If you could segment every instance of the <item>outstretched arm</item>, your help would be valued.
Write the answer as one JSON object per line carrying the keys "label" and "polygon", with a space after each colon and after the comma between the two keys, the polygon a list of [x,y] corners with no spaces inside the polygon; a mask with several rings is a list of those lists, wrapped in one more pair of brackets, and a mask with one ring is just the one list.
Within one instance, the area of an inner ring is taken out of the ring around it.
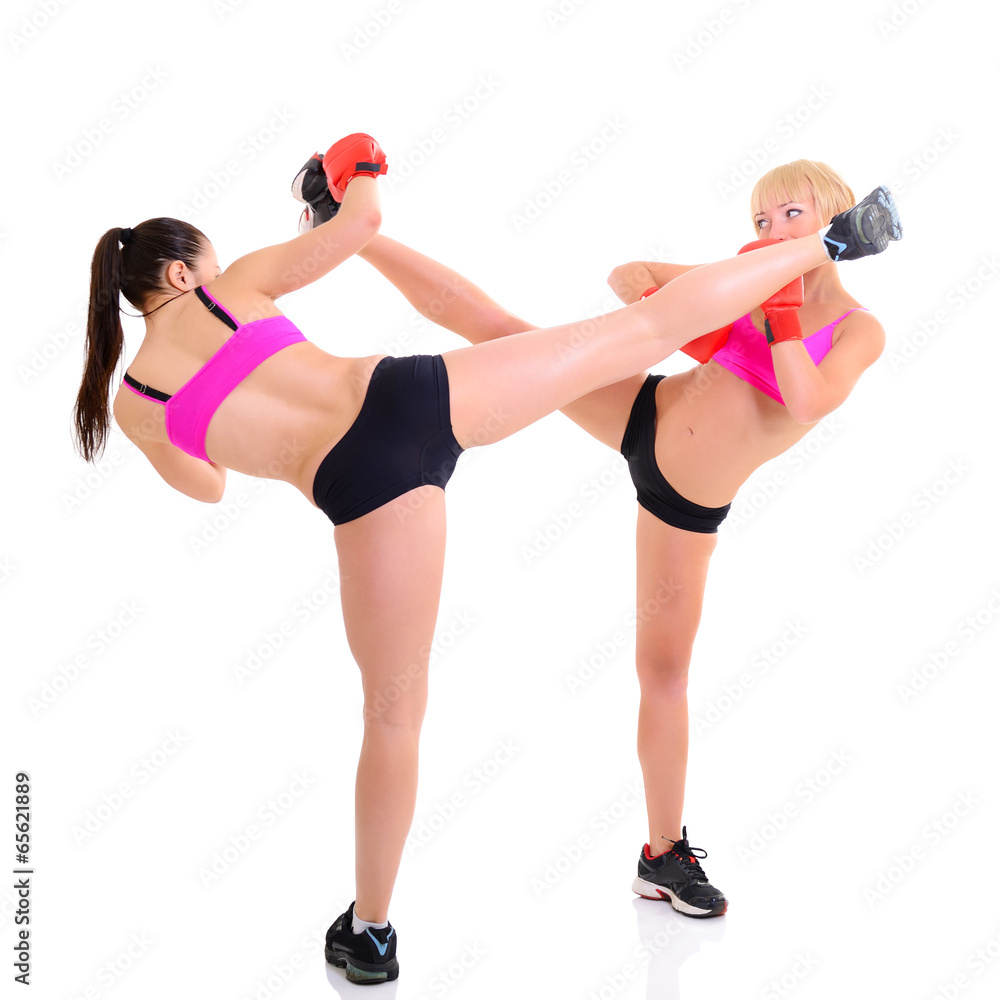
{"label": "outstretched arm", "polygon": [[342,206],[336,217],[317,227],[284,243],[256,250],[234,261],[227,269],[227,274],[237,274],[245,284],[275,299],[305,286],[323,276],[354,255],[377,234],[382,219],[375,178],[357,175],[346,189]]}
{"label": "outstretched arm", "polygon": [[358,253],[394,285],[421,315],[475,344],[534,329],[535,325],[516,317],[498,304],[470,281],[444,265],[388,237],[377,235]]}

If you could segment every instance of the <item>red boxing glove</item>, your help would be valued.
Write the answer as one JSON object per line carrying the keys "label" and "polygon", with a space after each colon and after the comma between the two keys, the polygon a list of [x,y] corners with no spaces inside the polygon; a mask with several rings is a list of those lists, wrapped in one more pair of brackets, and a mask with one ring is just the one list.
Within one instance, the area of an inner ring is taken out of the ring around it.
{"label": "red boxing glove", "polygon": [[802,340],[802,333],[798,312],[803,303],[804,292],[803,277],[799,276],[764,302],[762,306],[765,316],[765,331],[769,345],[773,347],[774,343],[792,340]]}
{"label": "red boxing glove", "polygon": [[[798,339],[802,337],[797,312],[803,301],[802,277],[799,277],[766,301],[762,307],[765,313],[765,329],[769,344],[783,340]],[[733,325],[731,324],[695,339],[681,348],[683,352],[703,364],[712,358],[727,342]],[[780,241],[772,239],[762,239],[746,244],[737,253],[742,254]],[[642,294],[641,298],[645,298],[657,291],[659,287],[653,286]]]}
{"label": "red boxing glove", "polygon": [[[777,342],[792,340],[802,340],[802,333],[797,310],[803,305],[804,291],[803,278],[799,276],[764,302],[761,307],[765,315],[765,332],[769,346]],[[779,242],[770,238],[753,242],[742,248],[740,253]]]}
{"label": "red boxing glove", "polygon": [[774,239],[760,239],[751,242],[743,246],[737,253],[740,254],[767,246],[781,242],[781,241]]}
{"label": "red boxing glove", "polygon": [[[725,327],[695,339],[682,347],[682,351],[702,364],[706,363],[726,342],[732,329],[732,323]],[[643,292],[640,298],[644,299],[659,290],[659,286],[653,286]]]}
{"label": "red boxing glove", "polygon": [[697,338],[682,347],[682,351],[702,364],[706,363],[726,344],[732,330],[733,324],[729,324],[724,327]]}
{"label": "red boxing glove", "polygon": [[333,198],[339,202],[343,200],[345,189],[350,180],[359,175],[374,177],[387,172],[386,156],[378,144],[370,135],[356,133],[347,136],[332,145],[324,155],[322,163]]}

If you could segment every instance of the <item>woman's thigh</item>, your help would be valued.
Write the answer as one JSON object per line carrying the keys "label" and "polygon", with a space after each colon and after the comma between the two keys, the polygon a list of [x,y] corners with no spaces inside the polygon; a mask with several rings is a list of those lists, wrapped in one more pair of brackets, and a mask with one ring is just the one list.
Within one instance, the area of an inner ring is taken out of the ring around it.
{"label": "woman's thigh", "polygon": [[[595,390],[632,377],[670,353],[652,332],[648,316],[633,306],[587,320],[558,327],[528,331],[443,354],[448,373],[452,430],[463,449],[498,441]],[[628,420],[624,401],[618,408]]]}
{"label": "woman's thigh", "polygon": [[361,671],[365,700],[365,722],[419,725],[426,705],[427,666],[437,616],[444,562],[446,526],[444,491],[437,486],[424,486],[409,492],[357,519],[335,528],[340,572],[342,606],[348,643]]}
{"label": "woman's thigh", "polygon": [[668,525],[640,506],[637,524],[637,667],[641,685],[685,682],[692,649],[700,622],[710,559],[718,540],[717,534],[692,532]]}

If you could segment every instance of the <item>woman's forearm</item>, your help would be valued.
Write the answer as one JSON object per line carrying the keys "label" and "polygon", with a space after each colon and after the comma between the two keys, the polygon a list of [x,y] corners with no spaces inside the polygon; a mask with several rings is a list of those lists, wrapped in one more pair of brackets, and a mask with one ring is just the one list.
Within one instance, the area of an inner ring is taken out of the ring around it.
{"label": "woman's forearm", "polygon": [[800,340],[789,340],[772,345],[771,352],[777,384],[789,413],[798,423],[809,424],[820,420],[839,405],[841,400],[835,399],[832,389]]}

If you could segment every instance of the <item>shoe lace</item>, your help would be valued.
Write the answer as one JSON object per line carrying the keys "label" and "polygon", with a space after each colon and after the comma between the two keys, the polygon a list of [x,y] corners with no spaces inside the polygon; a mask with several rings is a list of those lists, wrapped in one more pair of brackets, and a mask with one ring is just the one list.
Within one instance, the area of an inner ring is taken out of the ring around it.
{"label": "shoe lace", "polygon": [[690,846],[685,838],[675,843],[671,851],[687,875],[707,882],[707,876],[697,859],[707,857],[707,850]]}

